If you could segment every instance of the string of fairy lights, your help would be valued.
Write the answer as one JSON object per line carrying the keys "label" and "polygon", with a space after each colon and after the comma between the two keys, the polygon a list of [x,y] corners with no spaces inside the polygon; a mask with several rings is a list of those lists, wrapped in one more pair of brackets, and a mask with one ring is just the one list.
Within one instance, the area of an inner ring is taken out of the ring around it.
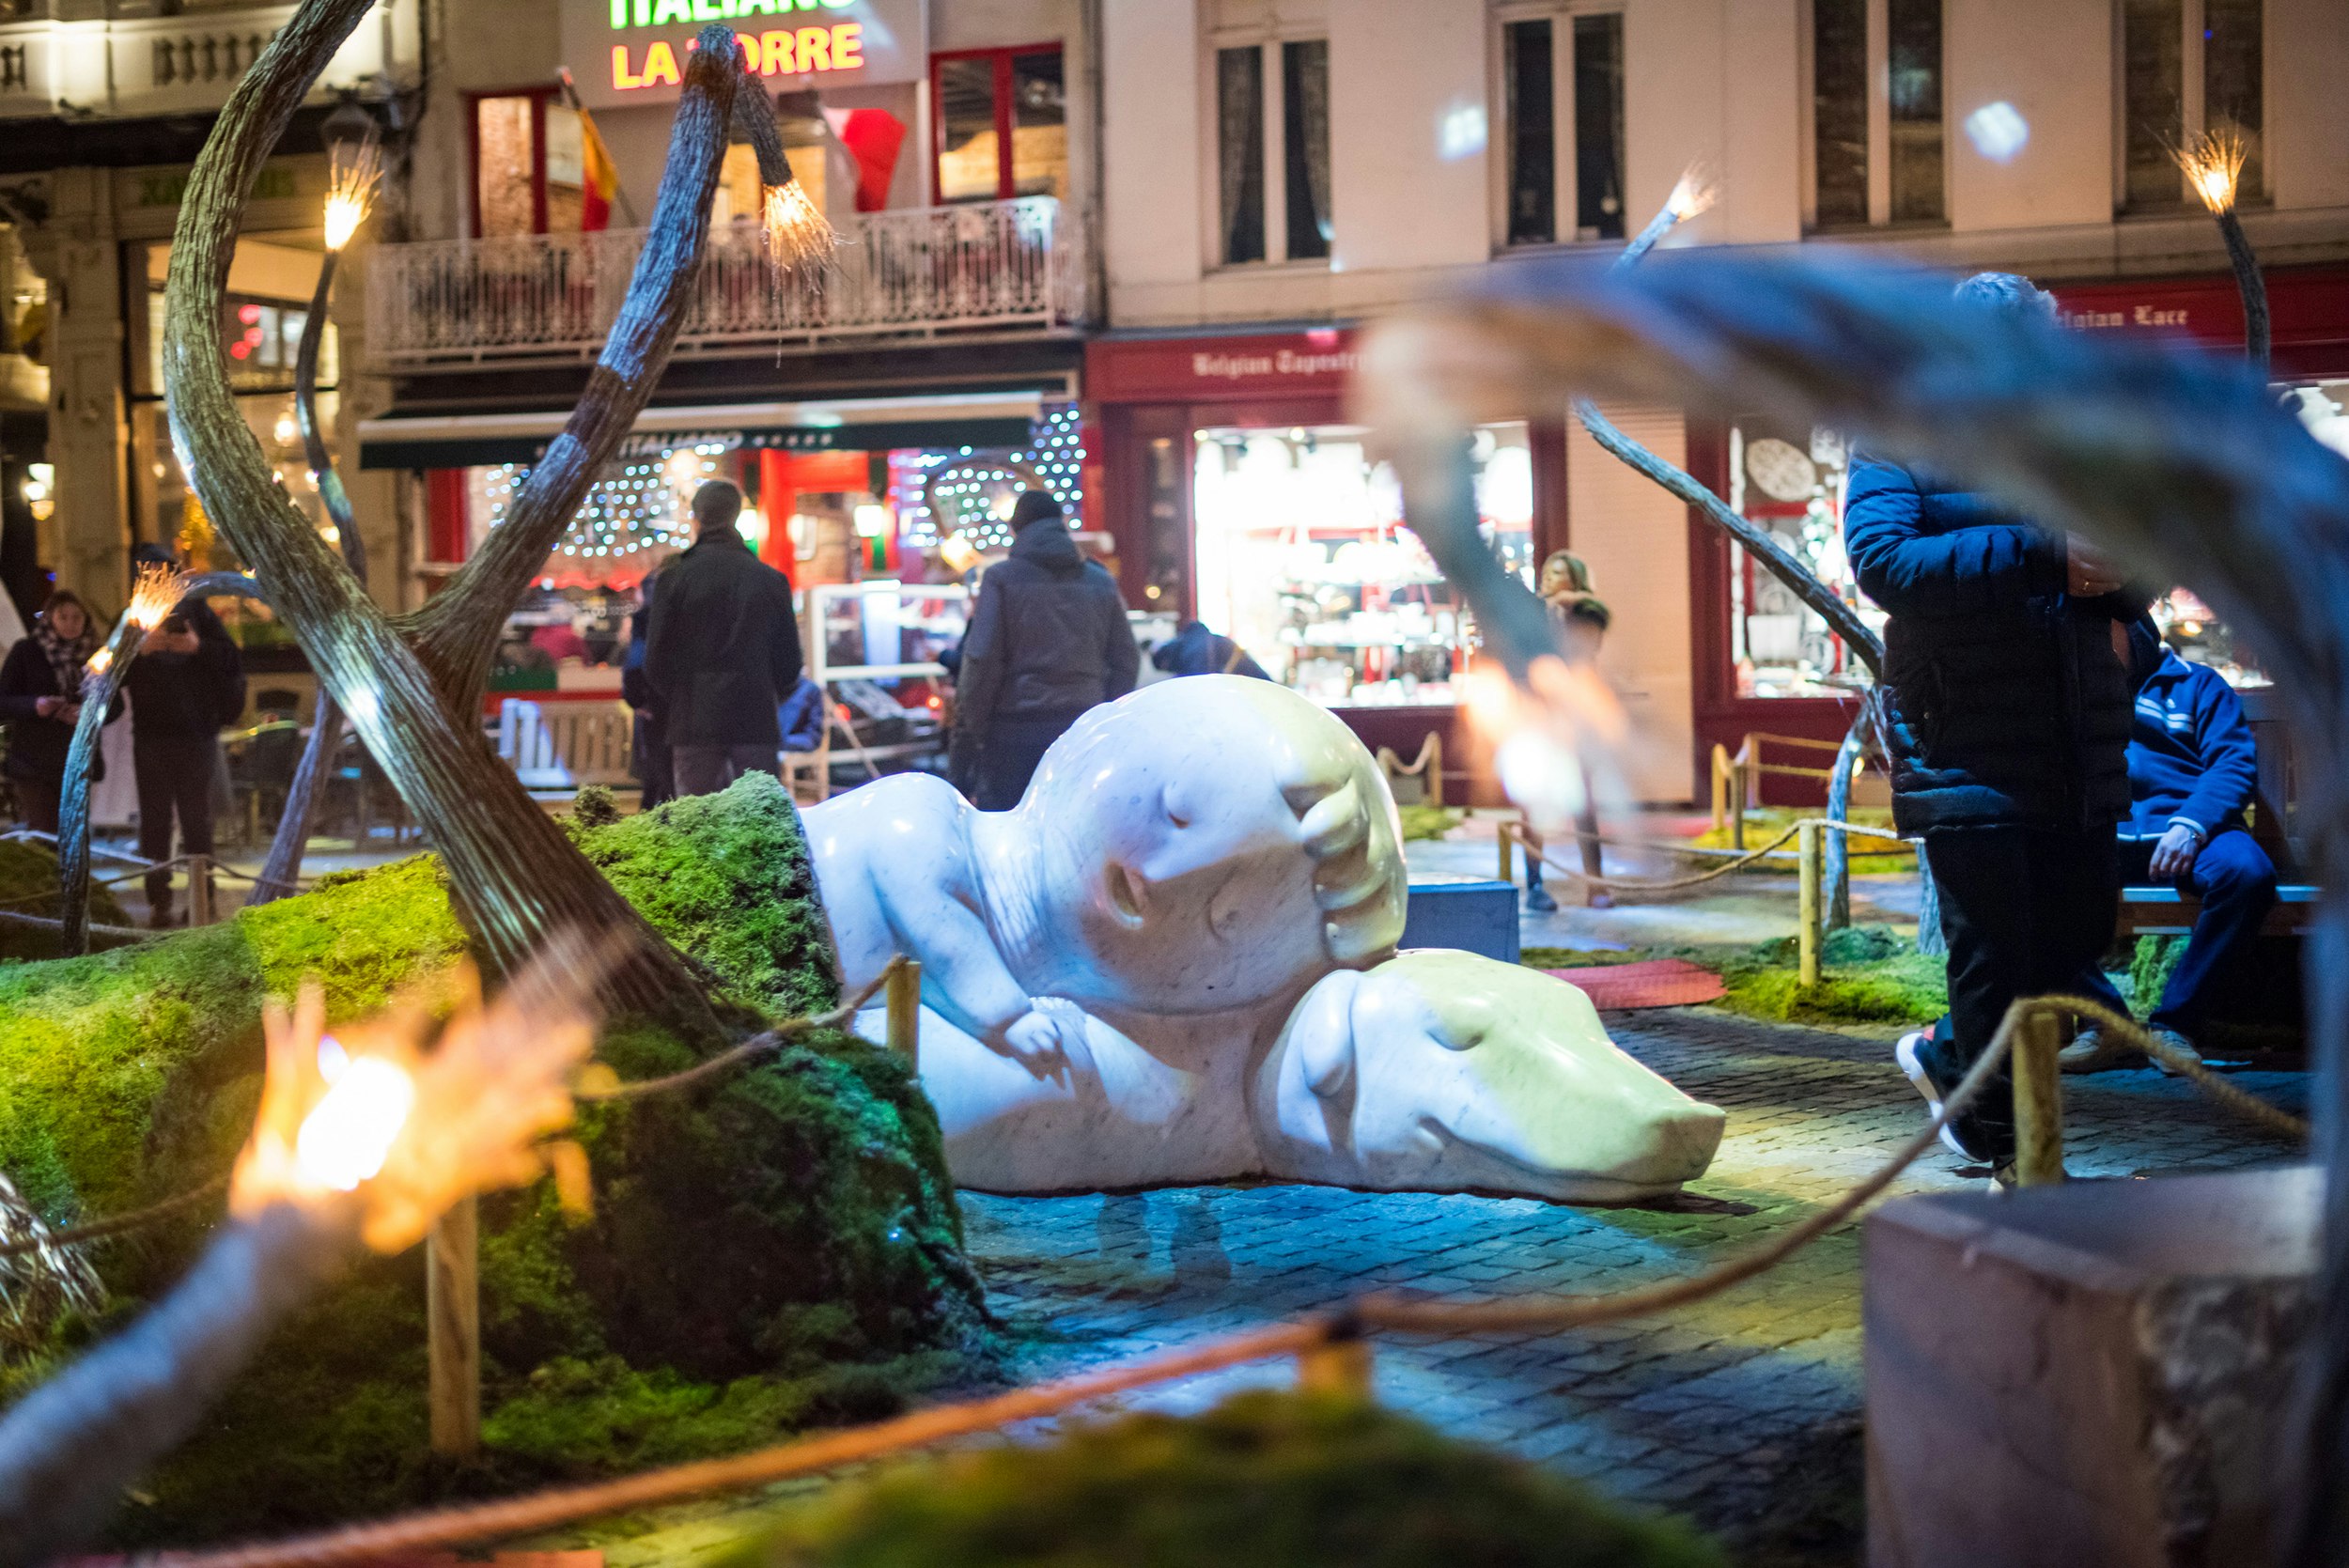
{"label": "string of fairy lights", "polygon": [[[1045,489],[1060,502],[1072,529],[1079,526],[1083,505],[1081,431],[1076,404],[1048,407],[1033,424],[1029,445],[1010,452],[960,449],[900,454],[891,461],[890,495],[900,549],[914,551],[932,550],[957,533],[981,551],[1010,543],[1008,519],[1018,495],[1032,488]],[[593,484],[555,554],[567,565],[586,571],[620,567],[651,551],[682,548],[691,542],[690,496],[702,481],[718,475],[724,445],[703,442],[620,463]],[[474,495],[490,528],[502,524],[532,471],[527,463],[506,462],[474,470]]]}

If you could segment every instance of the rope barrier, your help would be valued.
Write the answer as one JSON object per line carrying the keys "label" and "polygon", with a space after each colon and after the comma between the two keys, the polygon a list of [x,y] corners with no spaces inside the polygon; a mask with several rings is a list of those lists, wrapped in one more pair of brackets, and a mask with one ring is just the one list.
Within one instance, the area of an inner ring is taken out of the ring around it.
{"label": "rope barrier", "polygon": [[1554,860],[1545,844],[1539,850],[1539,857],[1546,865],[1579,881],[1615,890],[1654,893],[1672,891],[1701,885],[1733,874],[1759,861],[1797,836],[1807,826],[1902,844],[1911,842],[1890,831],[1823,817],[1802,818],[1789,825],[1778,837],[1758,848],[1739,853],[1737,858],[1726,863],[1688,877],[1664,879],[1624,878],[1595,876]]}
{"label": "rope barrier", "polygon": [[[170,934],[166,931],[93,924],[85,927],[90,934],[128,941],[147,941]],[[0,908],[0,923],[28,928],[61,932],[65,924],[57,918],[30,915],[13,909]]]}
{"label": "rope barrier", "polygon": [[2062,1011],[2087,1018],[2114,1032],[2167,1070],[2188,1080],[2223,1106],[2286,1136],[2304,1141],[2311,1136],[2311,1124],[2247,1092],[2208,1069],[2195,1053],[2169,1046],[2139,1021],[2088,998],[2064,995],[2039,1000]]}
{"label": "rope barrier", "polygon": [[102,1239],[157,1223],[195,1206],[226,1190],[231,1177],[224,1172],[193,1188],[139,1210],[60,1231],[49,1231],[36,1237],[0,1246],[0,1259],[39,1250],[47,1247],[63,1247]]}
{"label": "rope barrier", "polygon": [[635,1099],[691,1087],[778,1048],[790,1039],[817,1029],[841,1026],[849,1021],[909,961],[901,955],[893,957],[880,974],[834,1010],[786,1021],[693,1066],[664,1077],[624,1083],[606,1088],[575,1088],[572,1097],[583,1103],[610,1103]]}

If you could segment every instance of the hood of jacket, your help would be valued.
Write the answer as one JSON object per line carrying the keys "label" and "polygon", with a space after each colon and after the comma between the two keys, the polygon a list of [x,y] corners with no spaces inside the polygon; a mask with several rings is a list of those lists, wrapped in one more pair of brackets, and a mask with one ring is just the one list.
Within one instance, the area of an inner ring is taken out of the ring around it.
{"label": "hood of jacket", "polygon": [[1060,576],[1068,576],[1082,572],[1085,561],[1065,524],[1057,520],[1046,519],[1031,524],[1016,536],[1008,556]]}

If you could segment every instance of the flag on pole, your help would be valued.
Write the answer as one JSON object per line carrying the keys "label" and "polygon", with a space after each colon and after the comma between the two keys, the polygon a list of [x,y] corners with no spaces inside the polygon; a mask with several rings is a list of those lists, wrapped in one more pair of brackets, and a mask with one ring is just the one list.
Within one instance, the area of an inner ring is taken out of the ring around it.
{"label": "flag on pole", "polygon": [[609,227],[614,202],[620,189],[617,169],[589,113],[583,107],[578,110],[582,137],[583,171],[581,230],[597,231]]}
{"label": "flag on pole", "polygon": [[885,210],[897,160],[907,132],[905,123],[885,110],[867,108],[846,110],[824,108],[822,113],[834,136],[848,149],[858,170],[854,206],[859,213]]}

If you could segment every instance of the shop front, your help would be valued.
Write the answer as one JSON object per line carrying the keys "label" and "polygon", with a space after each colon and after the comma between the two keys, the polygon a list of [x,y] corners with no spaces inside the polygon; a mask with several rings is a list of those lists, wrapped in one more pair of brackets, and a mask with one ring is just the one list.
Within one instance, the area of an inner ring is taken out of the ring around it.
{"label": "shop front", "polygon": [[[1329,706],[1367,743],[1412,759],[1431,735],[1441,744],[1451,801],[1499,800],[1458,718],[1462,678],[1480,659],[1473,620],[1407,526],[1392,471],[1368,457],[1363,429],[1346,421],[1343,391],[1356,358],[1349,328],[1276,334],[1097,339],[1088,347],[1085,388],[1097,423],[1103,526],[1113,538],[1128,605],[1177,621],[1196,618],[1234,639],[1276,679]],[[1563,429],[1524,420],[1486,426],[1475,433],[1476,489],[1481,523],[1500,559],[1530,582],[1563,506]]]}
{"label": "shop front", "polygon": [[[1716,743],[1735,753],[1752,736],[1836,740],[1847,731],[1868,675],[1826,625],[1725,536],[1700,523],[1692,530],[1690,584],[1698,784]],[[1742,419],[1689,427],[1690,471],[1742,515],[1769,528],[1784,546],[1880,629],[1883,613],[1861,597],[1842,549],[1842,511],[1850,457],[1840,435],[1761,419]],[[2268,274],[2274,345],[2271,376],[2317,437],[2349,453],[2349,267],[2272,270]],[[2052,287],[2065,324],[2079,331],[2152,333],[2181,336],[2220,351],[2240,351],[2244,334],[2240,298],[2232,276],[2220,275]],[[2190,593],[2167,595],[2155,611],[2170,642],[2190,657],[2217,664],[2240,687],[2263,685],[2255,649],[2240,647]],[[1771,802],[1816,801],[1821,787],[1811,781],[1766,775],[1762,797]],[[1764,760],[1822,766],[1825,755],[1781,747],[1775,756],[1765,740]]]}
{"label": "shop front", "polygon": [[[832,734],[866,766],[910,759],[940,733],[945,699],[937,655],[960,641],[969,568],[1008,542],[1007,516],[1022,489],[1048,489],[1080,520],[1085,505],[1078,415],[1064,383],[1025,389],[899,395],[803,401],[655,406],[641,415],[506,629],[488,697],[491,718],[509,701],[616,705],[635,613],[661,564],[692,541],[692,494],[712,479],[736,483],[746,501],[738,527],[758,556],[790,575],[801,601],[809,668],[842,723]],[[501,522],[565,417],[554,411],[388,417],[360,426],[362,465],[420,472],[426,503],[427,580],[453,575]]]}

